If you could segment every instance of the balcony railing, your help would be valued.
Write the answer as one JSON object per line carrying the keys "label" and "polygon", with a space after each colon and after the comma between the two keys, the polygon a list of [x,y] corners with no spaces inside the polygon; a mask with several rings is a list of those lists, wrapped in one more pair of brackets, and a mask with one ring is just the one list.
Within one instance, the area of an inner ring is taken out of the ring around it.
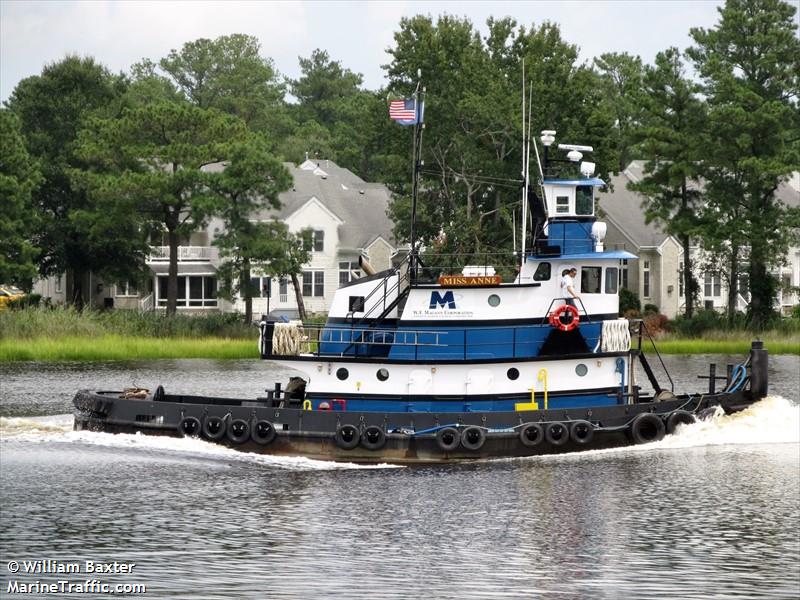
{"label": "balcony railing", "polygon": [[[178,261],[207,261],[216,260],[220,257],[218,248],[207,246],[178,246]],[[169,246],[151,246],[149,260],[156,262],[169,260]]]}

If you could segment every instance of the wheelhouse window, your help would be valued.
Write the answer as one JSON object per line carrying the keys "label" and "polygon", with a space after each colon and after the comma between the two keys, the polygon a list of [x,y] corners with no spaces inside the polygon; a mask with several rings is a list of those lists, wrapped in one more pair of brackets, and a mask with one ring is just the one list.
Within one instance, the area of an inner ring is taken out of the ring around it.
{"label": "wheelhouse window", "polygon": [[593,186],[576,186],[576,206],[575,211],[577,215],[593,215]]}
{"label": "wheelhouse window", "polygon": [[551,277],[551,263],[546,262],[539,263],[533,276],[533,281],[548,281]]}
{"label": "wheelhouse window", "polygon": [[614,267],[606,267],[605,290],[605,294],[616,294],[618,290],[618,268]]}
{"label": "wheelhouse window", "polygon": [[320,297],[324,296],[324,271],[303,271],[302,294],[305,297]]}
{"label": "wheelhouse window", "polygon": [[[177,307],[182,308],[203,308],[216,307],[218,303],[217,296],[217,277],[200,275],[182,276],[177,277],[178,288],[177,293]],[[168,291],[168,276],[158,276],[158,306],[166,306]]]}
{"label": "wheelhouse window", "polygon": [[602,267],[585,267],[587,266],[581,268],[581,293],[586,293],[591,294],[600,293],[601,289],[601,281]]}
{"label": "wheelhouse window", "polygon": [[569,214],[569,196],[556,196],[556,214]]}

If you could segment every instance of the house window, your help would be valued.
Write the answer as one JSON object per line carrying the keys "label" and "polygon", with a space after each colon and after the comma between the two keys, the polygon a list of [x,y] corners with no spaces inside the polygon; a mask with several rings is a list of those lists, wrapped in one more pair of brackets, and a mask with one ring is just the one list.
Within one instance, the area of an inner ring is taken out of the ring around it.
{"label": "house window", "polygon": [[683,297],[685,292],[684,291],[684,264],[685,263],[681,262],[679,268],[679,282],[678,280],[679,286],[679,297]]}
{"label": "house window", "polygon": [[569,213],[569,196],[556,196],[556,214],[562,214]]}
{"label": "house window", "polygon": [[704,296],[709,297],[721,297],[721,276],[719,272],[706,272],[704,276]]}
{"label": "house window", "polygon": [[592,186],[576,186],[576,215],[593,215],[593,190]]}
{"label": "house window", "polygon": [[618,270],[615,266],[606,268],[605,291],[606,294],[616,294],[618,290],[617,286],[618,282]]}
{"label": "house window", "polygon": [[133,282],[129,281],[123,281],[115,284],[115,296],[120,297],[134,297],[138,296],[138,288]]}
{"label": "house window", "polygon": [[324,296],[324,271],[303,271],[302,294],[305,297],[320,297]]}
{"label": "house window", "polygon": [[263,276],[261,277],[252,277],[250,280],[250,292],[252,298],[271,298],[271,288],[272,278],[267,276]]}
{"label": "house window", "polygon": [[[180,275],[177,279],[178,288],[177,293],[177,307],[182,308],[203,308],[216,307],[218,302],[217,297],[217,277],[200,275],[184,276]],[[168,291],[168,276],[158,276],[158,306],[166,306]]]}
{"label": "house window", "polygon": [[55,293],[59,293],[59,294],[63,292],[62,283],[62,275],[58,275],[56,278],[55,283]]}
{"label": "house window", "polygon": [[581,267],[581,293],[600,293],[601,289],[601,279],[602,267]]}
{"label": "house window", "polygon": [[313,233],[313,250],[316,252],[320,252],[324,251],[324,230],[315,230]]}
{"label": "house window", "polygon": [[551,277],[551,263],[547,262],[543,262],[538,264],[537,268],[533,276],[533,281],[548,281]]}
{"label": "house window", "polygon": [[361,278],[362,274],[359,268],[358,262],[352,261],[349,262],[345,261],[343,262],[339,262],[339,286],[344,285],[355,279]]}
{"label": "house window", "polygon": [[288,301],[288,280],[285,278],[281,278],[279,281],[279,301],[284,303]]}
{"label": "house window", "polygon": [[650,278],[651,274],[650,269],[650,261],[646,259],[643,263],[643,297],[648,298],[650,297],[651,289],[651,285]]}

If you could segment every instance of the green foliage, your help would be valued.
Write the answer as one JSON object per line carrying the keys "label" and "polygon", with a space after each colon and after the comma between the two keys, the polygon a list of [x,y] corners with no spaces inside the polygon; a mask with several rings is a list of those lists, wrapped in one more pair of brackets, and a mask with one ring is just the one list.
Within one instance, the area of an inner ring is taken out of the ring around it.
{"label": "green foliage", "polygon": [[659,308],[657,305],[648,303],[644,305],[643,314],[647,315],[648,314],[658,314],[659,312]]}
{"label": "green foliage", "polygon": [[751,295],[751,321],[756,330],[765,327],[771,317],[774,284],[769,273],[785,254],[800,225],[800,208],[788,208],[776,199],[775,192],[780,182],[793,171],[800,169],[800,113],[796,105],[800,92],[800,39],[797,35],[796,8],[781,0],[729,0],[719,10],[720,20],[714,29],[693,28],[691,34],[696,45],[687,51],[702,78],[709,109],[709,122],[706,132],[706,142],[713,151],[707,153],[703,173],[708,182],[706,189],[710,223],[726,235],[732,247],[746,249]]}
{"label": "green foliage", "polygon": [[27,153],[18,120],[13,113],[6,109],[0,109],[0,144],[2,151],[0,158],[0,198],[4,207],[0,214],[0,282],[17,285],[24,288],[29,289],[37,271],[35,260],[38,250],[32,243],[33,234],[38,221],[38,216],[32,204],[32,195],[42,180],[38,163]]}
{"label": "green foliage", "polygon": [[619,288],[619,313],[621,316],[634,311],[637,315],[641,310],[641,304],[637,294],[625,288]]}

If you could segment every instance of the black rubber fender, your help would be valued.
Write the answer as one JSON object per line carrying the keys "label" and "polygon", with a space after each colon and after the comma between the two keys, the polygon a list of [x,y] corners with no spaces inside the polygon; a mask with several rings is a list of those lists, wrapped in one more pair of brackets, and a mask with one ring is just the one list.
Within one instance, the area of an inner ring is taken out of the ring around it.
{"label": "black rubber fender", "polygon": [[386,435],[383,428],[373,425],[367,427],[361,435],[361,439],[360,439],[362,446],[370,450],[378,450],[384,447],[386,443]]}
{"label": "black rubber fender", "polygon": [[651,413],[641,413],[635,417],[631,423],[629,430],[629,435],[632,441],[636,444],[641,444],[659,441],[664,437],[666,428],[662,419],[656,415]]}
{"label": "black rubber fender", "polygon": [[239,444],[243,443],[249,439],[250,435],[250,427],[247,421],[240,419],[234,419],[229,424],[226,433],[227,439],[234,443]]}
{"label": "black rubber fender", "polygon": [[682,410],[676,410],[669,414],[666,420],[666,434],[673,434],[679,425],[689,425],[696,422],[696,417],[690,412]]}
{"label": "black rubber fender", "polygon": [[569,431],[571,440],[578,445],[588,445],[593,439],[595,429],[593,424],[591,422],[583,420],[578,420],[571,423]]}
{"label": "black rubber fender", "polygon": [[253,422],[250,433],[251,439],[255,442],[262,445],[267,445],[273,442],[277,435],[274,425],[270,421],[262,419]]}
{"label": "black rubber fender", "polygon": [[338,427],[335,436],[335,442],[341,449],[348,450],[355,448],[359,444],[361,436],[357,427],[351,424],[346,424]]}
{"label": "black rubber fender", "polygon": [[200,421],[196,417],[188,416],[183,418],[178,425],[178,432],[184,437],[196,437],[200,435],[202,428]]}
{"label": "black rubber fender", "polygon": [[551,445],[559,447],[564,445],[570,440],[570,432],[568,427],[566,424],[559,422],[550,422],[545,428],[545,438]]}
{"label": "black rubber fender", "polygon": [[206,416],[204,420],[202,430],[203,436],[210,440],[215,441],[222,439],[225,435],[227,427],[225,420],[217,416]]}
{"label": "black rubber fender", "polygon": [[461,442],[461,437],[458,429],[451,427],[445,427],[437,431],[436,436],[436,442],[440,449],[445,452],[450,452],[456,449]]}
{"label": "black rubber fender", "polygon": [[544,438],[544,433],[542,427],[537,423],[527,423],[520,429],[519,436],[522,444],[527,447],[534,447],[540,444]]}
{"label": "black rubber fender", "polygon": [[462,446],[466,449],[472,451],[480,450],[484,445],[486,438],[485,430],[476,426],[467,426],[461,433],[460,441]]}

